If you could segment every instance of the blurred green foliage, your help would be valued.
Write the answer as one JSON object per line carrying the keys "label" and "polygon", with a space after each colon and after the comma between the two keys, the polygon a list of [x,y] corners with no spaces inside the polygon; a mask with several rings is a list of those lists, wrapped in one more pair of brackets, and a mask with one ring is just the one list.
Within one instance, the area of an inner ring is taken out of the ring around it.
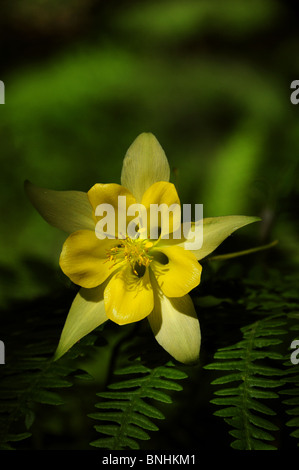
{"label": "blurred green foliage", "polygon": [[237,214],[260,215],[265,219],[261,226],[248,229],[255,244],[277,238],[286,255],[298,262],[296,205],[298,200],[297,178],[299,146],[297,108],[289,102],[290,84],[299,72],[295,57],[298,36],[291,3],[268,0],[214,2],[187,0],[183,2],[176,0],[110,2],[57,2],[52,0],[23,2],[15,0],[4,4],[2,20],[2,39],[10,39],[3,51],[3,78],[6,86],[6,105],[1,107],[1,209],[2,217],[0,249],[1,278],[5,287],[3,297],[33,296],[48,289],[44,282],[35,283],[27,260],[38,259],[55,268],[64,236],[45,224],[34,211],[23,195],[23,180],[28,179],[38,185],[55,189],[75,189],[87,191],[95,182],[119,182],[122,160],[127,148],[138,134],[144,131],[153,131],[165,150],[173,170],[172,179],[177,185],[182,202],[204,203],[204,216]]}

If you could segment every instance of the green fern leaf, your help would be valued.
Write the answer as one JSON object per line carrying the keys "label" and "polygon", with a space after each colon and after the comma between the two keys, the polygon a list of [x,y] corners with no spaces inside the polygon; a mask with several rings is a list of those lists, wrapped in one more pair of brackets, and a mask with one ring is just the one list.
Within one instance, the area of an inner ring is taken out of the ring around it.
{"label": "green fern leaf", "polygon": [[[224,374],[214,380],[212,384],[226,387],[218,389],[215,393],[217,398],[212,399],[211,403],[223,407],[213,414],[223,418],[234,429],[229,432],[235,440],[231,444],[232,448],[243,450],[271,450],[276,447],[265,442],[275,439],[270,432],[275,432],[279,428],[270,420],[263,416],[275,416],[276,412],[266,404],[259,400],[275,400],[280,396],[271,389],[280,387],[283,383],[281,377],[284,371],[278,367],[270,367],[262,362],[266,358],[281,364],[283,358],[281,354],[265,348],[282,343],[278,336],[285,334],[285,330],[281,328],[286,323],[279,315],[259,320],[252,324],[242,328],[243,339],[234,345],[219,349],[214,356],[217,361],[205,366],[209,370],[219,371]],[[226,374],[225,371],[239,371],[232,373]],[[232,387],[227,385],[232,383],[236,384]]]}
{"label": "green fern leaf", "polygon": [[[119,450],[128,448],[139,449],[139,444],[136,440],[149,440],[150,436],[147,431],[158,431],[158,426],[150,419],[164,419],[164,416],[158,408],[147,402],[149,399],[164,403],[171,403],[172,400],[170,395],[161,390],[167,390],[171,392],[183,390],[181,386],[173,380],[180,380],[185,378],[186,374],[176,368],[170,363],[164,366],[148,367],[140,363],[140,359],[136,359],[134,364],[116,371],[114,375],[129,375],[134,377],[129,379],[113,383],[109,385],[109,390],[96,395],[105,400],[94,405],[102,412],[96,412],[89,415],[90,418],[106,422],[112,422],[116,424],[103,424],[95,426],[96,431],[103,434],[107,434],[113,437],[105,438],[101,438],[91,442],[92,446],[104,448],[112,450]],[[126,389],[130,389],[129,393]]]}
{"label": "green fern leaf", "polygon": [[[286,395],[293,398],[288,398],[283,400],[283,404],[287,406],[286,411],[287,415],[292,417],[286,421],[286,425],[291,428],[296,428],[294,431],[290,432],[290,435],[298,440],[297,445],[299,448],[299,383],[299,364],[295,365],[291,363],[290,358],[287,358],[285,363],[286,367],[285,376],[285,383],[291,387],[281,390],[280,394]],[[297,330],[298,325],[295,325],[295,328],[292,328],[292,330]]]}
{"label": "green fern leaf", "polygon": [[[73,385],[75,378],[88,376],[78,368],[76,358],[80,358],[85,354],[86,346],[90,347],[97,339],[97,334],[89,335],[73,348],[71,352],[59,361],[53,362],[53,353],[57,344],[57,326],[51,315],[49,319],[43,323],[43,328],[47,333],[47,340],[36,341],[36,330],[40,325],[40,319],[31,317],[25,320],[24,324],[19,325],[19,335],[10,335],[10,341],[6,342],[8,354],[5,367],[1,369],[0,396],[0,449],[14,449],[11,444],[31,437],[30,429],[36,418],[35,408],[44,405],[51,405],[58,406],[64,403],[59,391]],[[20,335],[29,342],[25,345],[20,342]],[[24,428],[24,432],[18,431]],[[35,328],[31,327],[34,323]]]}

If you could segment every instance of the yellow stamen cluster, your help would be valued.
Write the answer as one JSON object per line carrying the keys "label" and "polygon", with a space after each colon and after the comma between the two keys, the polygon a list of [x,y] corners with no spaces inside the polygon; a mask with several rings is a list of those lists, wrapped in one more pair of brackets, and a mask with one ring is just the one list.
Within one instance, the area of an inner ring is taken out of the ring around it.
{"label": "yellow stamen cluster", "polygon": [[121,241],[118,245],[108,250],[107,255],[108,260],[113,262],[113,267],[117,263],[124,262],[128,262],[131,266],[133,271],[136,276],[139,276],[140,273],[137,271],[138,267],[148,267],[152,260],[152,256],[150,256],[149,251],[152,247],[153,243],[148,240],[140,239],[132,239],[128,237],[126,239]]}

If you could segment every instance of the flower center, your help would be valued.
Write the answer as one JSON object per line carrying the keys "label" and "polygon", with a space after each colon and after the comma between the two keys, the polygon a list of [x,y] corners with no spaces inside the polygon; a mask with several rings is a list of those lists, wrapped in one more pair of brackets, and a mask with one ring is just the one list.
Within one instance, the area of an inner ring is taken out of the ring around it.
{"label": "flower center", "polygon": [[153,243],[148,240],[144,239],[132,239],[128,237],[125,239],[120,241],[118,245],[108,250],[107,255],[108,260],[113,262],[113,266],[118,263],[124,261],[128,262],[131,266],[134,274],[139,277],[142,277],[145,271],[145,268],[149,266],[153,258],[149,253],[149,251],[152,247]]}

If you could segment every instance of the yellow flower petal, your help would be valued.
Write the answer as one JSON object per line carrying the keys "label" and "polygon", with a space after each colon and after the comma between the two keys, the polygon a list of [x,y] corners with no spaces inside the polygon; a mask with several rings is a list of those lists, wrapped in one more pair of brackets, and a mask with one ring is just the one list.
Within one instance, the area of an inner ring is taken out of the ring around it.
{"label": "yellow flower petal", "polygon": [[153,134],[149,133],[143,133],[138,136],[129,148],[124,158],[121,176],[121,184],[128,189],[135,197],[137,202],[141,202],[143,194],[153,183],[160,181],[169,181],[170,171],[168,161],[163,149]]}
{"label": "yellow flower petal", "polygon": [[[142,200],[142,204],[147,208],[148,234],[150,228],[155,228],[155,226],[161,227],[161,237],[167,236],[170,233],[179,228],[180,228],[181,222],[180,201],[175,187],[172,183],[166,182],[157,182],[150,186],[143,195]],[[153,216],[151,218],[151,204],[153,209],[155,204],[157,210],[161,205],[161,209],[165,208],[165,212],[164,212],[166,220],[162,217],[161,220],[161,213],[157,218],[158,224],[154,223]],[[170,207],[174,205],[174,209],[178,209],[178,212],[172,211]]]}
{"label": "yellow flower petal", "polygon": [[193,254],[181,247],[172,246],[170,247],[160,247],[158,243],[155,248],[151,252],[154,258],[150,265],[150,267],[153,272],[160,287],[165,295],[169,297],[180,297],[185,295],[198,285],[200,282],[202,268]]}
{"label": "yellow flower petal", "polygon": [[54,358],[57,359],[67,352],[71,347],[83,337],[108,320],[105,312],[103,295],[105,286],[103,285],[93,289],[81,289],[75,298],[73,302],[67,317],[60,339]]}
{"label": "yellow flower petal", "polygon": [[[110,183],[112,184],[95,184],[88,192],[88,197],[93,209],[94,218],[96,222],[101,218],[97,216],[96,217],[95,212],[98,206],[102,204],[109,204],[113,210],[113,221],[115,228],[115,232],[110,234],[111,236],[116,237],[121,234],[123,239],[125,237],[128,224],[132,217],[127,217],[127,208],[131,205],[136,203],[136,200],[129,190],[118,184]],[[119,196],[123,198],[119,206]],[[118,229],[120,228],[120,232],[125,232],[118,235]],[[119,207],[121,208],[121,214],[119,214]],[[118,223],[120,220],[120,227]],[[121,226],[121,225],[123,225],[123,230]]]}
{"label": "yellow flower petal", "polygon": [[71,234],[64,243],[59,262],[62,270],[74,283],[86,288],[92,288],[98,286],[106,280],[114,270],[120,266],[107,258],[108,250],[118,245],[118,240],[109,240],[111,239],[100,240],[97,238],[94,231],[81,230]]}
{"label": "yellow flower petal", "polygon": [[146,268],[142,277],[136,276],[133,272],[131,266],[127,266],[116,273],[109,281],[104,293],[106,313],[109,319],[120,325],[138,321],[146,317],[153,310],[153,293],[148,270]]}
{"label": "yellow flower petal", "polygon": [[201,341],[201,336],[199,322],[191,299],[189,295],[177,298],[169,298],[164,295],[154,287],[155,306],[152,312],[148,317],[149,322],[158,343],[172,356],[178,361],[187,364],[191,364],[198,361]]}
{"label": "yellow flower petal", "polygon": [[33,205],[40,214],[49,224],[66,232],[71,233],[81,229],[94,230],[95,224],[92,215],[92,208],[86,193],[78,191],[57,191],[38,187],[27,181],[25,183],[25,191],[29,199]]}

